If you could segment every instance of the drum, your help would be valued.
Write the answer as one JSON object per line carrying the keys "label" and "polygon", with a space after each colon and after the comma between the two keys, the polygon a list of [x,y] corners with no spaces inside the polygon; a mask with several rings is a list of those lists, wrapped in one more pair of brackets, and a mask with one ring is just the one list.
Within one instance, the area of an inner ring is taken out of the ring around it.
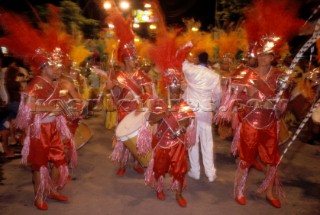
{"label": "drum", "polygon": [[76,130],[74,137],[75,145],[77,150],[84,146],[91,138],[93,135],[92,131],[91,130],[88,125],[83,122],[80,122]]}
{"label": "drum", "polygon": [[147,167],[151,157],[151,150],[145,155],[139,155],[138,152],[136,139],[137,141],[137,136],[142,125],[144,123],[146,111],[141,112],[133,111],[124,118],[118,125],[116,129],[116,135],[117,139],[123,142],[135,158],[142,166]]}
{"label": "drum", "polygon": [[285,122],[284,118],[281,118],[279,124],[280,128],[279,129],[279,145],[281,145],[287,142],[292,135],[292,133],[288,128]]}
{"label": "drum", "polygon": [[320,123],[320,106],[319,106],[313,110],[312,115],[312,119],[314,123],[319,125]]}

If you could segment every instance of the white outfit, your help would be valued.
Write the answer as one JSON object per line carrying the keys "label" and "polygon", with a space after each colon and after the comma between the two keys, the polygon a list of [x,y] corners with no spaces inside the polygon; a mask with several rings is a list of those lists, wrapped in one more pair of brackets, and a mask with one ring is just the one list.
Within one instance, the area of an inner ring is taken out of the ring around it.
{"label": "white outfit", "polygon": [[213,181],[216,176],[213,158],[213,148],[212,123],[213,111],[219,107],[221,95],[220,76],[212,70],[205,66],[193,64],[187,61],[184,61],[182,69],[186,78],[187,86],[184,94],[184,98],[186,101],[195,112],[197,124],[197,136],[195,145],[189,150],[189,157],[191,168],[188,175],[198,180],[200,177],[199,144],[200,141],[203,162],[205,173],[209,180],[209,181]]}

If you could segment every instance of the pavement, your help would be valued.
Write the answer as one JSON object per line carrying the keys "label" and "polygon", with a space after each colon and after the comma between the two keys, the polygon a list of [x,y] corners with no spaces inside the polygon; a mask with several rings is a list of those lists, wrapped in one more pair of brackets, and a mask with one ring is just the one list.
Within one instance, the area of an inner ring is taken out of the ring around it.
{"label": "pavement", "polygon": [[[265,199],[265,195],[257,195],[255,191],[264,178],[264,173],[254,169],[250,170],[246,189],[247,205],[243,206],[236,203],[233,196],[233,184],[236,167],[235,159],[230,154],[230,141],[226,140],[222,141],[215,137],[215,162],[217,170],[217,179],[210,183],[205,176],[202,169],[200,181],[187,177],[188,189],[183,193],[188,203],[187,208],[181,208],[176,202],[174,193],[165,189],[166,199],[162,201],[156,199],[154,190],[145,185],[143,175],[136,174],[131,161],[128,165],[126,174],[122,177],[116,175],[117,168],[109,159],[112,149],[112,141],[113,131],[105,129],[104,114],[100,111],[96,116],[85,120],[92,130],[94,134],[91,140],[78,151],[79,165],[77,169],[72,172],[72,179],[61,192],[71,198],[70,202],[63,203],[48,199],[49,210],[44,212],[36,209],[33,205],[33,188],[31,180],[31,170],[27,167],[21,166],[19,158],[0,163],[0,215],[32,215],[43,214],[66,215],[85,215],[89,214],[100,215],[125,215],[129,214],[148,215],[161,215],[165,214],[176,215],[180,214],[187,215],[234,215],[272,215],[313,215],[320,214],[320,146],[306,144],[298,140],[292,144],[279,167],[279,175],[286,193],[286,200],[282,202],[282,208],[278,209],[269,205]],[[170,181],[167,175],[165,183],[168,187]],[[281,150],[285,149],[285,144],[281,146]]]}

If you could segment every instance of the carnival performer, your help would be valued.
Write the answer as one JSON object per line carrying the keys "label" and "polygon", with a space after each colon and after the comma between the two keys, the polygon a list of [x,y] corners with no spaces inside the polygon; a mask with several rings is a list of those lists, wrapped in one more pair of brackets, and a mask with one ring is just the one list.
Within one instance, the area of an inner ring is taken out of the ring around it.
{"label": "carnival performer", "polygon": [[152,141],[153,154],[145,175],[146,184],[150,186],[156,190],[156,195],[159,200],[165,200],[165,195],[163,191],[165,173],[169,173],[172,179],[171,190],[176,191],[176,199],[178,204],[182,207],[187,207],[187,202],[182,195],[182,191],[186,186],[185,176],[188,170],[188,163],[187,152],[188,148],[194,141],[195,134],[194,117],[194,113],[187,103],[181,99],[182,92],[181,87],[181,82],[183,78],[183,74],[181,68],[187,52],[190,48],[189,44],[180,48],[176,43],[176,38],[175,34],[170,34],[165,31],[158,34],[157,41],[154,47],[150,48],[150,59],[154,62],[156,67],[161,71],[162,79],[167,87],[167,102],[156,100],[151,101],[149,121],[151,125],[157,123],[157,129],[153,136]]}
{"label": "carnival performer", "polygon": [[[67,130],[66,119],[61,115],[62,109],[53,102],[59,99],[59,91],[62,89],[59,83],[53,82],[58,78],[61,73],[56,71],[61,69],[57,65],[44,62],[43,68],[41,68],[41,75],[35,77],[31,83],[27,85],[22,97],[23,100],[20,106],[16,125],[27,131],[22,152],[23,158],[23,163],[30,163],[33,171],[33,175],[34,191],[36,195],[34,205],[41,210],[47,210],[48,207],[45,201],[46,197],[62,201],[67,201],[70,199],[57,191],[64,186],[67,180],[68,170],[64,152],[64,145],[62,139],[62,133],[67,133],[68,131],[62,131],[63,129]],[[26,124],[22,126],[25,122]]]}
{"label": "carnival performer", "polygon": [[[25,131],[25,135],[22,152],[22,163],[31,165],[33,175],[32,179],[33,183],[35,196],[34,205],[40,210],[48,210],[48,206],[46,202],[47,197],[64,202],[70,199],[59,192],[67,182],[69,174],[64,152],[64,146],[61,137],[64,135],[71,139],[71,134],[67,126],[63,111],[60,105],[59,93],[61,89],[60,83],[55,81],[59,78],[64,61],[69,49],[69,44],[71,37],[64,35],[58,35],[59,31],[56,29],[50,32],[34,28],[25,18],[17,14],[9,12],[5,12],[1,14],[1,26],[5,29],[6,35],[0,38],[0,44],[7,47],[14,56],[22,59],[29,64],[37,76],[28,84],[21,96],[21,100],[17,117],[15,122],[17,127]],[[50,5],[51,12],[56,12],[56,8]]]}
{"label": "carnival performer", "polygon": [[[279,90],[279,86],[277,85],[277,81],[282,75],[281,71],[270,65],[274,58],[274,54],[272,50],[265,51],[260,49],[257,56],[258,62],[258,67],[254,68],[244,67],[240,66],[234,73],[243,75],[234,77],[231,84],[232,88],[228,90],[233,92],[233,98],[237,106],[237,118],[239,122],[232,144],[232,153],[234,154],[238,151],[240,159],[235,181],[235,198],[238,203],[243,205],[247,203],[244,194],[244,190],[249,168],[254,165],[258,158],[268,166],[266,178],[258,190],[260,192],[266,191],[266,199],[275,207],[281,207],[280,201],[274,197],[273,188],[274,184],[278,185],[278,181],[275,174],[277,162],[279,161],[278,136],[278,123],[279,117],[284,111],[285,102],[280,102],[275,108],[274,105],[276,94]],[[228,105],[225,103],[220,107],[218,115],[225,111]],[[225,95],[230,97],[230,94]],[[225,101],[228,99],[225,97]]]}
{"label": "carnival performer", "polygon": [[211,183],[216,179],[216,169],[214,165],[213,148],[212,125],[213,113],[219,106],[221,94],[220,76],[208,67],[208,55],[205,51],[198,54],[198,60],[195,61],[195,64],[186,60],[183,63],[182,70],[184,73],[187,84],[187,87],[184,93],[184,98],[192,108],[195,114],[197,129],[197,135],[195,144],[189,151],[190,168],[188,175],[196,180],[200,179],[200,160],[199,147],[200,145],[205,173]]}
{"label": "carnival performer", "polygon": [[[125,20],[122,16],[117,8],[115,6],[110,12],[108,19],[115,27],[115,33],[119,40],[118,49],[118,61],[124,64],[123,70],[118,71],[113,80],[119,85],[115,89],[112,83],[110,83],[108,88],[111,88],[111,93],[117,105],[117,124],[119,124],[129,113],[138,109],[145,105],[146,101],[155,95],[152,89],[152,82],[137,66],[137,55],[134,43],[134,35],[131,28],[131,20]],[[111,157],[112,160],[119,163],[120,167],[117,172],[117,175],[122,176],[124,175],[126,170],[125,167],[130,155],[129,151],[121,140],[117,140],[113,151]],[[135,162],[134,170],[142,175],[145,171],[136,160]]]}
{"label": "carnival performer", "polygon": [[[265,179],[258,189],[258,193],[265,192],[267,201],[273,206],[277,208],[281,207],[280,197],[283,197],[277,174],[277,168],[280,157],[279,146],[279,125],[280,119],[286,109],[288,98],[286,91],[287,84],[283,81],[286,74],[272,66],[272,62],[275,58],[286,45],[287,40],[296,33],[303,22],[296,18],[296,8],[288,1],[279,2],[273,0],[271,1],[254,1],[252,5],[245,14],[246,20],[243,26],[247,33],[249,44],[251,44],[251,49],[248,55],[257,57],[258,66],[255,68],[240,66],[233,72],[231,83],[227,92],[222,100],[222,104],[216,117],[217,121],[222,118],[228,118],[231,111],[237,106],[237,116],[234,120],[237,125],[231,148],[234,155],[238,152],[240,160],[236,174],[234,188],[235,200],[242,205],[246,205],[245,187],[249,169],[255,162],[259,158],[267,167]],[[270,11],[273,12],[271,17]]]}

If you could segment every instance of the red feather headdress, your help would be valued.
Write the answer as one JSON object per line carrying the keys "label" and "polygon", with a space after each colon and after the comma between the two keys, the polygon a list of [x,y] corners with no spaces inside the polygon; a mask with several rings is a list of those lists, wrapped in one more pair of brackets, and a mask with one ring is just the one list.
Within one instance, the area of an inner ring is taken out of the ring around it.
{"label": "red feather headdress", "polygon": [[299,28],[303,25],[304,21],[297,18],[297,14],[299,6],[292,0],[255,0],[252,6],[248,8],[245,12],[246,20],[243,26],[246,31],[249,44],[251,44],[254,53],[252,54],[257,54],[257,52],[278,52],[281,46],[288,40],[293,36],[298,33]]}
{"label": "red feather headdress", "polygon": [[160,71],[162,79],[165,81],[166,85],[172,85],[179,84],[174,82],[180,82],[183,78],[182,67],[182,63],[185,59],[189,51],[191,50],[192,44],[188,43],[182,46],[179,46],[179,41],[177,35],[180,30],[176,30],[169,32],[167,29],[164,16],[160,8],[160,3],[156,0],[152,2],[155,15],[159,21],[157,25],[158,32],[156,36],[156,43],[150,47],[149,52],[149,56],[151,60],[155,63],[155,65]]}
{"label": "red feather headdress", "polygon": [[114,30],[116,35],[119,40],[118,49],[118,61],[123,62],[125,57],[126,58],[128,57],[134,59],[138,58],[137,57],[136,50],[134,43],[134,38],[135,36],[132,30],[132,20],[130,19],[125,20],[124,18],[118,9],[115,5],[110,9],[108,16],[107,21],[112,23],[114,26]]}
{"label": "red feather headdress", "polygon": [[182,64],[191,48],[191,44],[187,44],[181,47],[177,46],[177,32],[171,33],[165,31],[158,34],[157,37],[156,42],[154,46],[150,48],[149,53],[150,59],[154,62],[156,66],[160,71],[162,76],[165,80],[168,86],[169,85],[173,84],[173,81],[179,81],[182,79],[183,75],[181,71],[182,67]]}
{"label": "red feather headdress", "polygon": [[54,64],[59,66],[65,63],[65,59],[67,59],[66,53],[70,52],[71,37],[65,34],[62,34],[58,27],[59,23],[59,18],[57,8],[53,6],[48,6],[51,16],[48,24],[39,23],[40,29],[34,28],[27,18],[12,12],[4,12],[0,14],[1,19],[0,23],[4,30],[6,35],[0,38],[0,45],[7,47],[10,53],[17,57],[22,59],[29,64],[33,68],[35,73],[39,74],[40,68],[47,64],[49,65]]}

